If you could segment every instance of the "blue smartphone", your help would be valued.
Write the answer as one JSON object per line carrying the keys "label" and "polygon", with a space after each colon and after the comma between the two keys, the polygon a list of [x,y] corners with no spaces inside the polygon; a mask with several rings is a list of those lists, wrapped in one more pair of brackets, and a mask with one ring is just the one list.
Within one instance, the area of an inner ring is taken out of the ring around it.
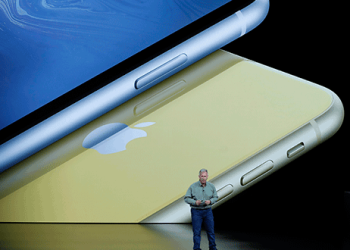
{"label": "blue smartphone", "polygon": [[0,172],[26,158],[149,88],[221,47],[240,37],[260,24],[266,16],[269,8],[269,0],[218,0],[124,1],[36,1],[30,4],[20,0],[15,2],[3,0],[0,9]]}

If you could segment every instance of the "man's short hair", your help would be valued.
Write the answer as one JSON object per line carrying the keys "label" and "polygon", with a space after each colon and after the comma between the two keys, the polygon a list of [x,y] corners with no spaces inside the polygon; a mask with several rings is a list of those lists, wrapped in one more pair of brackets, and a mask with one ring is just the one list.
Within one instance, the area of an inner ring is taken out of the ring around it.
{"label": "man's short hair", "polygon": [[202,172],[207,172],[207,173],[209,172],[205,169],[201,169],[199,172],[199,176]]}

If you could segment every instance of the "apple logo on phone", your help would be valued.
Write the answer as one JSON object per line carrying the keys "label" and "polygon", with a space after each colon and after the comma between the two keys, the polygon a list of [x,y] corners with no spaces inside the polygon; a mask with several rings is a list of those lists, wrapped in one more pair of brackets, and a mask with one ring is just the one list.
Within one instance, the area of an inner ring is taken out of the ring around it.
{"label": "apple logo on phone", "polygon": [[[123,123],[110,123],[102,126],[94,130],[86,136],[82,144],[83,148],[91,148],[97,150],[101,154],[110,154],[115,153],[126,150],[126,145],[131,141],[138,138],[147,136],[147,134],[144,130],[140,129],[131,128],[127,125]],[[133,126],[138,128],[142,127],[147,127],[156,123],[154,122],[145,122]]]}

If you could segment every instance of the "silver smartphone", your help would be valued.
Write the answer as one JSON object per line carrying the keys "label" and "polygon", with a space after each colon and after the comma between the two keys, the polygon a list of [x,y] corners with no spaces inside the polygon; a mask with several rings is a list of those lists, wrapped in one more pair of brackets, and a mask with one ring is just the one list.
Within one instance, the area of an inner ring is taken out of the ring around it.
{"label": "silver smartphone", "polygon": [[214,209],[331,137],[341,126],[344,114],[342,103],[335,93],[321,86],[224,51],[219,50],[169,78],[48,147],[3,173],[0,177],[3,188],[0,198],[0,222],[126,223],[180,223],[191,222],[190,208],[183,198],[189,185],[195,181],[199,169],[208,168],[210,180],[216,187],[219,200],[213,207]]}
{"label": "silver smartphone", "polygon": [[267,14],[269,7],[269,0],[250,0],[158,1],[94,1],[72,2],[38,1],[32,4],[22,1],[5,1],[0,7],[0,145],[0,173],[17,163],[142,92],[212,52],[245,34],[260,24]]}

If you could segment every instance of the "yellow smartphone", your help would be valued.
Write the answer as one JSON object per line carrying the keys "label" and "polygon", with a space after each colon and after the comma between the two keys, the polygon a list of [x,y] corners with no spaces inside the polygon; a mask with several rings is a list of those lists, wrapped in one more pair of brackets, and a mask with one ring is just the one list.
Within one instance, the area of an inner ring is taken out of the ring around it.
{"label": "yellow smartphone", "polygon": [[[341,126],[344,114],[342,103],[333,92],[323,87],[224,51],[219,50],[126,103],[3,173],[0,177],[0,183],[6,183],[0,196],[0,222],[126,223],[178,223],[191,222],[190,207],[184,202],[183,197],[187,189],[194,181],[199,169],[208,168],[210,180],[217,189],[219,200],[213,207],[217,207],[332,136]],[[66,150],[72,141],[72,150]]]}

